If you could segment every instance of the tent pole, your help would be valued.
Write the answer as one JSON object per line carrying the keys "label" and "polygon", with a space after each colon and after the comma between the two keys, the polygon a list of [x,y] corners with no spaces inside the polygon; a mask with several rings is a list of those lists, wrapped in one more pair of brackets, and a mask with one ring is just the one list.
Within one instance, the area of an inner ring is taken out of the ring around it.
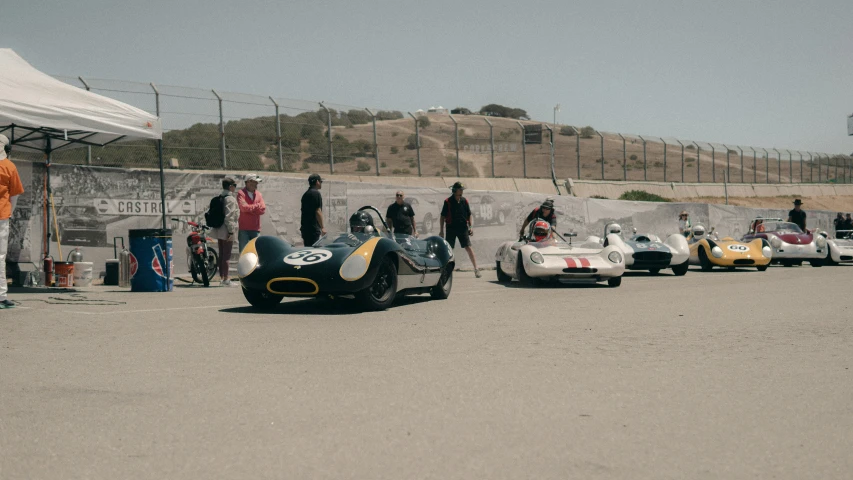
{"label": "tent pole", "polygon": [[45,257],[50,256],[50,239],[51,235],[50,228],[50,210],[48,206],[48,201],[52,194],[50,172],[52,149],[50,136],[47,136],[46,141],[46,160],[45,164],[46,186],[46,191],[44,209],[44,215],[46,215],[45,232]]}
{"label": "tent pole", "polygon": [[167,229],[166,217],[166,208],[164,178],[163,144],[162,139],[159,139],[157,143],[159,164],[160,189],[161,203],[162,225],[162,229],[165,230]]}

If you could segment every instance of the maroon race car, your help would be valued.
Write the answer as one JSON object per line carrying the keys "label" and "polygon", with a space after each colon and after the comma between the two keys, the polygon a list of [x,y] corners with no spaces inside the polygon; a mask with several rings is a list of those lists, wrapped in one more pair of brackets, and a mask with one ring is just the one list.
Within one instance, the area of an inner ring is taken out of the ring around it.
{"label": "maroon race car", "polygon": [[814,267],[822,266],[828,250],[826,238],[820,235],[815,235],[810,231],[803,232],[798,225],[776,218],[765,218],[759,217],[751,222],[747,233],[741,241],[747,242],[756,238],[764,239],[772,249],[772,263],[781,264],[787,267],[794,265],[800,265],[806,260]]}

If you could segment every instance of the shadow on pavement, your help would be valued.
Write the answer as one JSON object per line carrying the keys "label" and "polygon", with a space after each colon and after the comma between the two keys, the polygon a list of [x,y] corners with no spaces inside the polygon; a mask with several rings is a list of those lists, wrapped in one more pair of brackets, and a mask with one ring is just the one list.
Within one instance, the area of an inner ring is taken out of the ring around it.
{"label": "shadow on pavement", "polygon": [[[351,315],[361,313],[369,314],[375,312],[364,311],[356,300],[350,299],[307,298],[302,300],[287,301],[280,304],[274,309],[268,310],[258,310],[248,305],[240,307],[222,308],[219,312],[257,315]],[[431,297],[427,295],[407,296],[399,297],[389,309],[390,310],[432,301]]]}

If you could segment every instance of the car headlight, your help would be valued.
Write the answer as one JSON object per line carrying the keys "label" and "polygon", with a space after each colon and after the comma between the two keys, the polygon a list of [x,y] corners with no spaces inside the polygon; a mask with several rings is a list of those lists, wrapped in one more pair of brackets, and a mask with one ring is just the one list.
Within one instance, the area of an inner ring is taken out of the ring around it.
{"label": "car headlight", "polygon": [[771,246],[776,249],[779,249],[782,245],[782,240],[777,237],[773,237],[770,241]]}
{"label": "car headlight", "polygon": [[723,252],[721,248],[717,246],[714,246],[711,250],[711,254],[716,258],[720,258],[723,256]]}
{"label": "car headlight", "polygon": [[238,263],[237,273],[239,278],[245,277],[252,273],[259,265],[259,260],[257,254],[253,252],[244,252],[240,257]]}
{"label": "car headlight", "polygon": [[347,281],[353,281],[362,277],[367,271],[368,265],[367,260],[364,255],[357,254],[353,254],[345,260],[341,267],[339,272],[341,277],[342,278]]}
{"label": "car headlight", "polygon": [[819,248],[821,248],[825,247],[827,243],[826,239],[822,236],[818,236],[816,240],[816,243]]}
{"label": "car headlight", "polygon": [[620,253],[616,251],[612,251],[608,256],[608,260],[615,264],[621,263],[623,259],[621,254]]}
{"label": "car headlight", "polygon": [[772,257],[772,250],[769,246],[765,246],[762,248],[762,252],[765,257],[770,258]]}
{"label": "car headlight", "polygon": [[533,252],[530,256],[530,259],[533,263],[538,264],[543,264],[544,262],[544,258],[541,253],[537,252]]}

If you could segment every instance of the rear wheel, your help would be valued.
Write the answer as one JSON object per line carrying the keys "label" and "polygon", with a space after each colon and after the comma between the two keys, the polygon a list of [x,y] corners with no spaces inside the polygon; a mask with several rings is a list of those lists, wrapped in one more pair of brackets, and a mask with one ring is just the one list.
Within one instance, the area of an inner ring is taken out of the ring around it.
{"label": "rear wheel", "polygon": [[701,246],[699,249],[699,255],[701,270],[705,272],[712,271],[713,265],[708,258],[703,248]]}
{"label": "rear wheel", "polygon": [[607,280],[608,286],[613,288],[621,286],[622,278],[621,276],[619,277],[614,277]]}
{"label": "rear wheel", "polygon": [[501,267],[501,262],[497,260],[496,265],[496,269],[498,282],[503,283],[508,283],[512,281],[512,277],[504,272]]}
{"label": "rear wheel", "polygon": [[524,268],[522,257],[522,253],[519,252],[516,266],[516,270],[517,276],[519,280],[523,285],[531,287],[538,285],[537,279],[529,276],[526,272]]}
{"label": "rear wheel", "polygon": [[812,260],[809,262],[812,267],[822,267],[823,265],[823,259],[818,259],[816,260]]}
{"label": "rear wheel", "polygon": [[430,291],[432,298],[442,300],[447,299],[449,296],[451,291],[453,278],[452,279],[453,271],[452,266],[447,266],[442,273],[441,277],[437,285],[434,286]]}
{"label": "rear wheel", "polygon": [[672,267],[672,270],[675,276],[682,276],[686,274],[688,270],[688,262],[684,262],[684,263]]}
{"label": "rear wheel", "polygon": [[274,294],[267,292],[247,289],[243,286],[242,290],[245,298],[254,308],[261,310],[272,310],[282,301],[283,296]]}
{"label": "rear wheel", "polygon": [[397,271],[390,257],[385,257],[382,261],[372,284],[361,291],[357,292],[356,297],[365,309],[375,311],[387,309],[393,302],[396,296],[397,290]]}
{"label": "rear wheel", "polygon": [[194,253],[193,256],[193,262],[194,266],[192,274],[194,281],[201,283],[206,287],[209,287],[210,280],[204,258],[202,255]]}

